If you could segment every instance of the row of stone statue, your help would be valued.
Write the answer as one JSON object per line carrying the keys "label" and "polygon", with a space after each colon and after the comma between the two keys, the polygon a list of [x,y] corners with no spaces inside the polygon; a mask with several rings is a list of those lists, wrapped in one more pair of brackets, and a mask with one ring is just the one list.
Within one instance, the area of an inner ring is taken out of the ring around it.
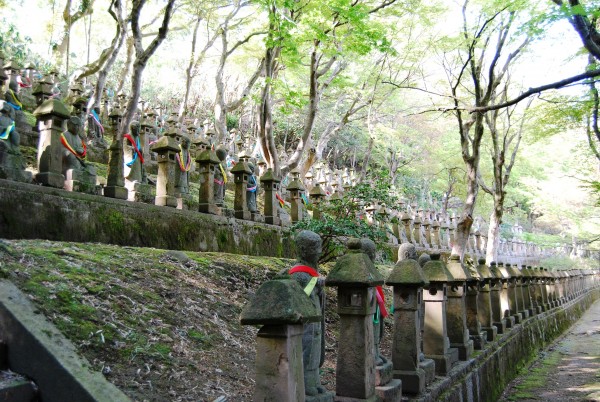
{"label": "row of stone statue", "polygon": [[[296,237],[298,263],[261,286],[243,310],[240,318],[243,325],[262,325],[257,335],[256,356],[256,385],[254,401],[334,401],[334,393],[326,390],[320,383],[319,368],[324,360],[324,286],[337,287],[337,312],[339,316],[335,400],[360,401],[400,401],[402,393],[414,395],[420,394],[437,376],[446,376],[456,363],[469,360],[474,350],[485,348],[487,343],[493,343],[499,334],[506,334],[523,321],[574,300],[590,290],[600,286],[600,272],[576,270],[552,272],[544,269],[492,263],[488,268],[483,260],[467,265],[452,256],[445,263],[438,254],[418,257],[415,246],[407,243],[400,246],[397,264],[386,279],[374,266],[375,244],[366,239],[348,241],[348,253],[340,257],[326,278],[321,277],[317,263],[321,250],[321,240],[317,234],[303,230]],[[382,287],[383,283],[393,287],[391,359],[382,356],[379,347],[383,333],[383,322],[389,310]]]}

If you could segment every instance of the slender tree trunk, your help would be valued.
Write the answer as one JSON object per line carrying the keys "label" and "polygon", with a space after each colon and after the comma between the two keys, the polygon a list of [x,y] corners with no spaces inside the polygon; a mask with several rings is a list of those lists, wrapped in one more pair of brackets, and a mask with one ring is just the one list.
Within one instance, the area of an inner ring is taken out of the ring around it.
{"label": "slender tree trunk", "polygon": [[488,265],[492,262],[498,262],[498,252],[500,236],[500,226],[502,222],[503,208],[503,200],[497,199],[499,197],[495,196],[494,204],[494,208],[490,216],[490,220],[488,232],[488,239],[486,251],[486,262]]}
{"label": "slender tree trunk", "polygon": [[197,16],[194,26],[192,37],[191,51],[190,58],[188,65],[186,69],[186,80],[184,97],[179,109],[179,113],[180,119],[186,113],[193,77],[193,71],[195,63],[196,55],[197,35],[202,18],[199,16]]}
{"label": "slender tree trunk", "polygon": [[115,92],[116,94],[121,93],[124,87],[126,80],[130,73],[135,57],[134,58],[135,48],[134,44],[135,40],[132,36],[127,37],[127,54],[125,63],[121,72],[119,80]]}

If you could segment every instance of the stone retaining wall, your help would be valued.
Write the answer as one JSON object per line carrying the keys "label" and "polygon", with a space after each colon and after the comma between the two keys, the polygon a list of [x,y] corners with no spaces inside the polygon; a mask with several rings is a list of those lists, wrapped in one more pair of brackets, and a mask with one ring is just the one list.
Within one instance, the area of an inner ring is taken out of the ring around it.
{"label": "stone retaining wall", "polygon": [[487,344],[483,350],[475,352],[473,358],[465,362],[460,362],[450,371],[446,377],[436,377],[436,381],[429,387],[427,392],[409,400],[424,402],[442,401],[446,402],[455,401],[496,401],[510,381],[516,377],[519,370],[523,367],[551,342],[563,333],[582,316],[585,311],[600,297],[600,289],[594,289],[571,301],[553,309],[530,318],[515,327],[504,335],[499,335],[496,341]]}
{"label": "stone retaining wall", "polygon": [[148,247],[194,251],[216,251],[240,254],[292,258],[296,252],[288,230],[276,226],[189,211],[132,202],[4,180],[0,180],[0,238],[21,239],[33,239],[38,238],[60,241],[85,242],[100,242],[125,246]]}

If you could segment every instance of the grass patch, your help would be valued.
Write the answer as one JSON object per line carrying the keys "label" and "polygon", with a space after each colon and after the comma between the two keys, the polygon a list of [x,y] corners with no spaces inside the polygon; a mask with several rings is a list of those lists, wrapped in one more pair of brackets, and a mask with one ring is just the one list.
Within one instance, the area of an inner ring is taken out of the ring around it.
{"label": "grass patch", "polygon": [[524,399],[537,399],[538,390],[546,385],[550,373],[555,371],[561,359],[561,353],[557,350],[548,353],[540,362],[539,366],[526,369],[528,371],[523,375],[525,376],[522,382],[515,386],[516,391],[507,399],[512,401],[516,401]]}

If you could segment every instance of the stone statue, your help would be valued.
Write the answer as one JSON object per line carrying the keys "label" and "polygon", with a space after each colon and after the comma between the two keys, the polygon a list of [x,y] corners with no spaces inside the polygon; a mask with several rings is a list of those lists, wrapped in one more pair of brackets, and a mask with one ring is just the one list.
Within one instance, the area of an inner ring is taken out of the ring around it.
{"label": "stone statue", "polygon": [[429,254],[425,253],[424,253],[419,256],[418,261],[419,264],[422,268],[427,262],[431,261],[431,258]]}
{"label": "stone statue", "polygon": [[4,99],[9,105],[11,107],[16,111],[22,110],[22,104],[18,94],[18,84],[16,80],[11,80],[7,90],[4,94]]}
{"label": "stone statue", "polygon": [[31,173],[25,171],[25,162],[20,150],[20,136],[16,128],[15,115],[15,111],[6,101],[0,101],[0,178],[24,182],[31,182]]}
{"label": "stone statue", "polygon": [[19,147],[20,145],[20,137],[15,125],[15,110],[4,100],[0,109],[0,139],[2,140],[0,143],[0,153],[4,153],[4,152],[15,155],[20,153]]}
{"label": "stone statue", "polygon": [[398,261],[402,261],[404,260],[411,259],[416,261],[418,260],[418,256],[416,251],[416,247],[411,243],[404,243],[402,244],[401,244],[398,250]]}
{"label": "stone statue", "polygon": [[192,164],[192,158],[190,152],[190,148],[191,142],[190,138],[186,136],[181,136],[181,142],[180,147],[181,151],[178,155],[180,174],[179,179],[175,187],[175,192],[181,195],[185,195],[189,194],[189,172],[191,168]]}
{"label": "stone statue", "polygon": [[125,151],[124,159],[125,163],[124,175],[126,180],[133,183],[144,183],[145,177],[143,152],[144,152],[140,139],[140,126],[139,122],[135,121],[130,124],[130,135],[125,140],[126,146],[124,147]]}
{"label": "stone statue", "polygon": [[249,162],[248,166],[251,172],[251,174],[248,180],[247,187],[247,206],[249,211],[253,213],[257,213],[258,212],[256,200],[256,196],[258,189],[258,183],[256,177],[254,173],[255,172],[255,168],[254,164]]}
{"label": "stone statue", "polygon": [[217,206],[222,207],[224,203],[225,190],[225,186],[227,182],[226,168],[227,151],[225,147],[219,146],[216,150],[216,155],[220,162],[219,163],[215,170],[214,177],[214,201]]}
{"label": "stone statue", "polygon": [[86,149],[83,141],[80,135],[82,126],[81,121],[78,117],[72,116],[67,122],[67,131],[63,132],[61,139],[64,148],[63,151],[63,158],[62,171],[65,176],[68,169],[72,169],[76,171],[81,170],[86,170],[86,165],[83,160],[86,154]]}
{"label": "stone statue", "polygon": [[295,237],[298,256],[298,262],[294,267],[287,271],[293,279],[297,281],[309,296],[312,302],[322,315],[321,321],[304,325],[304,331],[302,340],[303,358],[305,393],[307,397],[326,393],[326,389],[321,385],[319,367],[323,364],[325,343],[324,336],[324,295],[323,282],[318,276],[318,261],[322,252],[322,242],[319,235],[311,231],[303,230]]}
{"label": "stone statue", "polygon": [[[382,287],[377,285],[376,290],[379,294],[380,300],[384,307],[382,309],[379,304],[373,319],[374,336],[375,356],[375,363],[377,367],[387,363],[387,359],[381,355],[380,345],[383,337],[385,327],[384,322],[384,318],[388,315],[385,306],[385,299]],[[372,262],[375,263],[376,251],[376,245],[371,239],[363,238],[360,241],[361,250],[368,255]]]}

